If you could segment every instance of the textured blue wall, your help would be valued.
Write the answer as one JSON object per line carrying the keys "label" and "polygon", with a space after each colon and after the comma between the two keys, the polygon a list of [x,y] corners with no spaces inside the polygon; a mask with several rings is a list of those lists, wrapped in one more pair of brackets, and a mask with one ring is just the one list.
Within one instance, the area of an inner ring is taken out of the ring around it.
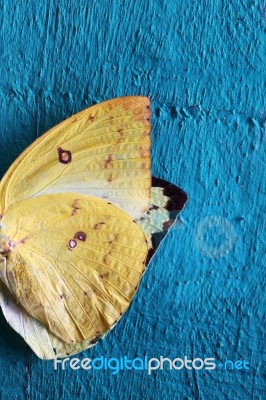
{"label": "textured blue wall", "polygon": [[[0,177],[18,154],[38,136],[66,117],[94,103],[117,96],[133,94],[151,95],[153,105],[153,173],[178,185],[190,194],[190,202],[181,216],[182,222],[170,233],[153,262],[129,311],[116,328],[104,341],[83,355],[92,358],[103,355],[109,357],[136,356],[213,357],[220,360],[244,358],[252,364],[250,370],[228,371],[217,369],[213,371],[158,371],[150,376],[141,371],[124,371],[114,376],[108,371],[54,371],[52,363],[39,361],[22,341],[7,325],[1,315],[0,342],[0,399],[121,399],[125,400],[178,399],[263,399],[262,373],[263,261],[265,242],[262,232],[265,228],[263,195],[266,191],[263,180],[265,143],[265,37],[266,3],[248,0],[218,1],[156,0],[148,1],[90,0],[49,0],[45,2],[1,0],[1,33],[0,122],[1,152]],[[211,226],[204,235],[203,219],[212,215],[224,218],[227,225],[213,226],[212,219],[206,220]],[[231,248],[236,234],[235,247]]]}

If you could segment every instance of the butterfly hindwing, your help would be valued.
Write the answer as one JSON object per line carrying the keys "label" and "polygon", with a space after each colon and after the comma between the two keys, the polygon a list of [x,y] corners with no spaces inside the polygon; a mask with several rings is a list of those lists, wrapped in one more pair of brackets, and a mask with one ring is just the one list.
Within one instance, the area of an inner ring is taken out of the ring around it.
{"label": "butterfly hindwing", "polygon": [[88,339],[79,343],[67,343],[60,339],[52,333],[49,330],[45,325],[29,314],[27,312],[14,298],[4,284],[0,280],[0,304],[3,313],[7,321],[14,330],[22,336],[25,341],[39,358],[47,360],[55,358],[55,356],[60,357],[65,357],[74,354],[76,354],[97,344],[100,337],[96,336],[93,340]]}
{"label": "butterfly hindwing", "polygon": [[143,273],[148,250],[146,235],[137,223],[127,214],[113,205],[95,197],[63,193],[65,194],[46,195],[22,201],[9,208],[1,220],[2,248],[6,248],[5,264],[1,263],[1,277],[13,295],[30,315],[40,321],[55,335],[67,343],[78,343],[104,333],[110,329],[127,309],[136,291]]}
{"label": "butterfly hindwing", "polygon": [[[2,289],[3,294],[1,304],[3,312],[9,323],[24,339],[38,356],[43,359],[51,359],[57,356],[63,357],[78,353],[95,345],[99,337],[73,344],[69,344],[60,339],[50,332],[48,328],[30,315],[11,297],[11,295]],[[147,266],[158,247],[170,228],[174,223],[179,213],[183,208],[187,200],[187,195],[182,189],[161,179],[156,178],[152,178],[151,199],[151,203],[150,207],[137,222],[141,225],[150,243],[148,257],[145,262]]]}

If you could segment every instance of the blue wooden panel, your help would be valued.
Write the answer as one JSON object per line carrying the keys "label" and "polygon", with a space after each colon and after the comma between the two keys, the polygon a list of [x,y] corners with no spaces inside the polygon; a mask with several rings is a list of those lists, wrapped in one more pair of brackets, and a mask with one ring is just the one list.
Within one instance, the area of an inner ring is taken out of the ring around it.
{"label": "blue wooden panel", "polygon": [[169,235],[154,260],[130,309],[113,332],[95,348],[84,353],[83,357],[161,357],[214,357],[221,362],[243,358],[252,364],[249,370],[204,370],[156,371],[149,376],[146,371],[121,371],[115,375],[109,371],[53,370],[53,363],[38,360],[1,317],[0,342],[0,399],[123,399],[127,400],[192,399],[262,399],[262,362],[263,268],[265,215],[265,182],[263,178],[265,163],[265,35],[266,6],[263,1],[217,0],[196,1],[164,0],[139,1],[119,0],[50,0],[46,2],[31,2],[23,0],[1,0],[0,144],[1,148],[0,177],[18,154],[38,136],[66,117],[96,102],[122,95],[139,94],[151,96],[153,112],[153,173],[176,184],[188,192],[191,200],[181,216],[182,222]]}

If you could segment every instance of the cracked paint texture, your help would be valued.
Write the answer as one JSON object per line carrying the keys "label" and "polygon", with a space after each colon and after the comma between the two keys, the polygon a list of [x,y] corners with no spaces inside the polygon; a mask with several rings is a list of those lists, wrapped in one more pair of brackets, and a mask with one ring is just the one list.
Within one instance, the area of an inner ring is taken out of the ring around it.
{"label": "cracked paint texture", "polygon": [[[265,165],[265,5],[263,1],[208,1],[154,0],[150,1],[108,0],[98,1],[50,0],[46,3],[6,0],[1,0],[0,148],[1,152],[0,177],[13,160],[38,136],[65,118],[95,103],[118,96],[139,94],[151,96],[153,116],[153,174],[178,185],[188,193],[190,199],[178,223],[169,234],[153,261],[129,310],[109,336],[95,347],[83,353],[83,357],[157,357],[213,357],[218,361],[246,359],[250,364],[250,370],[180,371],[157,370],[150,376],[141,371],[122,371],[115,376],[109,371],[54,371],[52,362],[41,362],[0,317],[0,399],[109,399],[137,400],[192,399],[263,399],[262,363],[263,359],[263,312],[265,308],[263,256],[265,249],[265,181],[263,177]],[[201,221],[215,215],[210,221],[224,220],[232,227],[236,240],[223,252],[213,253],[225,242],[228,231],[223,231],[220,224],[209,224],[205,233],[197,234]]]}

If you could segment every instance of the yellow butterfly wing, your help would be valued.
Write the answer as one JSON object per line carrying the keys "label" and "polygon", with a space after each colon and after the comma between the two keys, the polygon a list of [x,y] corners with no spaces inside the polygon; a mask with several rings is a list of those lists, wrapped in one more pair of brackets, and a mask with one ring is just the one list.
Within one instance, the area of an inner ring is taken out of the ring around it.
{"label": "yellow butterfly wing", "polygon": [[[1,286],[2,296],[0,292],[0,303],[4,314],[9,324],[19,333],[38,356],[43,359],[53,359],[55,356],[64,357],[78,353],[95,345],[99,338],[97,337],[93,340],[86,340],[79,343],[69,344],[61,340],[49,331],[42,323],[31,316],[23,309],[3,286]],[[144,231],[151,246],[146,261],[146,266],[150,259],[173,223],[186,202],[187,198],[187,194],[177,187],[161,179],[153,178],[151,192],[151,205],[149,210],[137,221],[141,226]]]}
{"label": "yellow butterfly wing", "polygon": [[0,184],[0,214],[4,213],[9,206],[23,199],[54,193],[71,192],[87,194],[106,199],[122,208],[135,218],[139,218],[149,206],[151,181],[150,166],[150,102],[148,98],[139,96],[133,96],[114,99],[93,106],[75,115],[56,126],[34,142],[13,164],[4,177]]}
{"label": "yellow butterfly wing", "polygon": [[101,338],[102,340],[108,332],[115,327],[116,324],[110,327],[110,330],[99,336],[97,335],[94,339],[90,339],[77,343],[67,343],[60,339],[52,333],[49,330],[45,325],[27,313],[23,307],[18,303],[0,280],[0,304],[4,315],[7,321],[14,330],[21,335],[26,342],[32,349],[39,358],[47,360],[57,357],[64,357],[76,354],[92,347],[96,345]]}
{"label": "yellow butterfly wing", "polygon": [[[173,206],[169,207],[168,191],[176,208],[176,199],[181,195],[171,188],[160,183],[167,196],[163,195],[162,200],[151,198],[148,210],[151,184],[149,151],[150,145],[150,110],[149,99],[142,97],[125,97],[112,100],[87,109],[63,122],[33,143],[16,161],[11,167],[0,184],[0,209],[1,213],[9,214],[8,207],[19,200],[49,193],[74,191],[91,194],[108,199],[135,217],[146,233],[149,243],[151,243],[151,234],[165,230],[165,223],[169,218],[170,211],[172,216]],[[77,353],[92,346],[110,330],[114,327],[117,320],[107,330],[96,337],[73,343],[67,343],[51,332],[50,327],[34,317],[21,306],[6,288],[1,285],[0,302],[4,314],[7,320],[16,331],[21,334],[38,356],[45,359],[52,359],[55,355],[64,356]],[[64,140],[72,145],[71,150],[61,144]],[[71,140],[77,136],[80,137],[79,141]],[[80,156],[81,152],[85,156],[86,162]],[[61,173],[62,166],[68,168]],[[158,191],[156,186],[151,192]],[[152,255],[155,248],[153,243]],[[169,211],[165,212],[164,206]]]}
{"label": "yellow butterfly wing", "polygon": [[140,226],[126,213],[113,205],[97,198],[71,193],[45,195],[19,202],[10,207],[1,219],[1,234],[0,249],[4,256],[0,263],[0,271],[2,280],[27,313],[39,321],[58,338],[67,343],[78,343],[88,340],[94,341],[109,331],[127,309],[136,291],[143,273],[148,252],[147,238]]}

